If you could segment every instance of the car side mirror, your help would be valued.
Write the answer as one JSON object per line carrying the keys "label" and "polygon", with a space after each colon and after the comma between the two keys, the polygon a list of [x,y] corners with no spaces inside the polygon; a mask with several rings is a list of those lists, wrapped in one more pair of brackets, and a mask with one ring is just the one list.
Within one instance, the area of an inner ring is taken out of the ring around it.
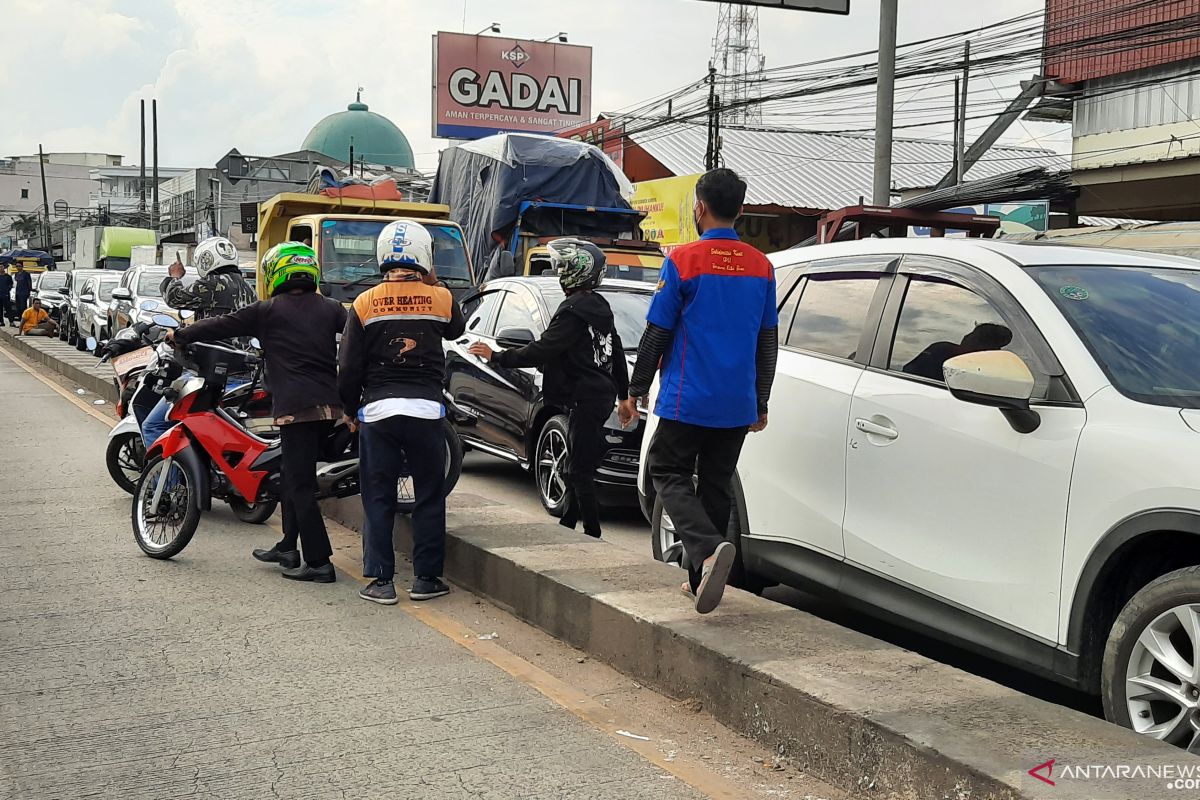
{"label": "car side mirror", "polygon": [[943,365],[943,374],[952,396],[961,401],[1000,409],[1015,431],[1022,433],[1033,433],[1040,425],[1040,415],[1029,406],[1035,386],[1033,374],[1023,360],[1016,354],[999,350],[964,354],[947,360]]}
{"label": "car side mirror", "polygon": [[57,289],[57,292],[65,296],[69,295],[70,291],[68,287],[64,286]]}
{"label": "car side mirror", "polygon": [[88,292],[80,295],[80,299],[81,301],[90,303],[95,301],[95,296],[92,292]]}
{"label": "car side mirror", "polygon": [[532,331],[528,329],[518,328],[506,328],[498,332],[497,337],[498,344],[505,348],[517,348],[525,346],[535,341],[535,337]]}
{"label": "car side mirror", "polygon": [[132,300],[133,294],[128,288],[122,287],[113,288],[112,295],[112,299],[127,301]]}

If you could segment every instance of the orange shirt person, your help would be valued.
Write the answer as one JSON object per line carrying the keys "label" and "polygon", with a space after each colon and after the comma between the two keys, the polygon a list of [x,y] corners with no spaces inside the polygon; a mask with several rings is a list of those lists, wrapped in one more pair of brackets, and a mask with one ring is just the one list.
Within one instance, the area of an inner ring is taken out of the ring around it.
{"label": "orange shirt person", "polygon": [[40,300],[34,299],[31,306],[22,313],[20,327],[20,335],[51,335],[55,326],[48,313],[42,306]]}

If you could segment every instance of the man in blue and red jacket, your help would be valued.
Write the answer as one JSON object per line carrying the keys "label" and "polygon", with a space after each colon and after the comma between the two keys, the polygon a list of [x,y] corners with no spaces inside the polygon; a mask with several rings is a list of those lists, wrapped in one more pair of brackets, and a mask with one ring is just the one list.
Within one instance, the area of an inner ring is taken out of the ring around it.
{"label": "man in blue and red jacket", "polygon": [[761,431],[767,426],[767,405],[774,376],[778,344],[775,282],[772,265],[760,251],[739,241],[733,226],[743,206],[747,185],[730,169],[713,169],[697,182],[695,219],[701,240],[676,248],[662,267],[660,284],[652,302],[626,400],[620,406],[622,422],[636,415],[636,399],[647,394],[661,362],[660,387],[654,412],[660,420],[648,452],[650,478],[681,539],[689,564],[689,580],[682,590],[694,599],[697,612],[708,613],[718,606],[736,556],[733,544],[724,540],[732,507],[731,482],[747,431]]}

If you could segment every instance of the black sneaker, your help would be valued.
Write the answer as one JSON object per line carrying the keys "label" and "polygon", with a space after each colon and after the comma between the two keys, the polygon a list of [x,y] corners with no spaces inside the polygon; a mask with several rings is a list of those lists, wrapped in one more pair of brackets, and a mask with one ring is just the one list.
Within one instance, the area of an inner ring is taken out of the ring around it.
{"label": "black sneaker", "polygon": [[269,563],[277,563],[286,569],[294,569],[299,567],[301,562],[301,557],[298,550],[286,551],[279,551],[276,546],[268,550],[260,549],[256,549],[252,551],[252,556],[259,561]]}
{"label": "black sneaker", "polygon": [[433,577],[419,577],[415,579],[412,587],[409,592],[410,599],[417,601],[433,599],[442,596],[447,595],[450,591],[449,587],[439,578]]}
{"label": "black sneaker", "polygon": [[385,605],[393,605],[399,602],[395,589],[393,581],[389,580],[375,579],[368,585],[359,591],[359,596],[363,599]]}

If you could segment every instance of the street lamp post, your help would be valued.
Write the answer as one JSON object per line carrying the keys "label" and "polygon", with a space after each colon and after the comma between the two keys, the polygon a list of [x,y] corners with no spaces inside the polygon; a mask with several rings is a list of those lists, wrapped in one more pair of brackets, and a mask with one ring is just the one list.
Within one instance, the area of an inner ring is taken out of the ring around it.
{"label": "street lamp post", "polygon": [[873,205],[889,207],[892,165],[894,106],[894,88],[897,28],[897,12],[898,0],[881,0],[880,13],[874,166],[873,195]]}

